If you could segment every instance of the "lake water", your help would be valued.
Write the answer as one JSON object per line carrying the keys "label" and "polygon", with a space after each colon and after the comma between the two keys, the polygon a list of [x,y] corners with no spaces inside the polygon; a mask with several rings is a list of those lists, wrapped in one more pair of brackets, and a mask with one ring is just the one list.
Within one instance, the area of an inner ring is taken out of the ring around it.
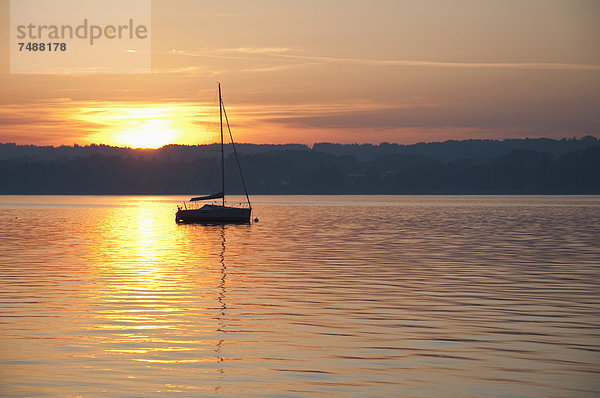
{"label": "lake water", "polygon": [[559,197],[474,196],[255,196],[254,213],[261,221],[250,225],[210,226],[175,224],[174,214],[179,197],[80,197],[0,196],[0,396],[116,397],[121,396],[259,396],[566,397],[599,396],[600,386],[600,196]]}

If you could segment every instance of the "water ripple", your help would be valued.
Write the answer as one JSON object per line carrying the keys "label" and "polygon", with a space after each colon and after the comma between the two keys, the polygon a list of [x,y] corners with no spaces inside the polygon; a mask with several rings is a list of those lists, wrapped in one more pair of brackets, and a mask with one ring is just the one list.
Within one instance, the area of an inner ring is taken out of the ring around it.
{"label": "water ripple", "polygon": [[173,220],[174,197],[0,197],[0,391],[7,396],[151,396],[158,395],[283,396],[314,395],[343,396],[579,397],[600,395],[600,289],[600,197],[374,197],[257,197],[254,210],[261,221],[250,226],[176,225]]}

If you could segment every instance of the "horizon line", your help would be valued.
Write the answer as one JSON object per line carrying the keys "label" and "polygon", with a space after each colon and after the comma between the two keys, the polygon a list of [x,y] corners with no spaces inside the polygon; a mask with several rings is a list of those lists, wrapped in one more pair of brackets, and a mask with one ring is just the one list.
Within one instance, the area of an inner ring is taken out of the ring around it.
{"label": "horizon line", "polygon": [[[282,144],[266,143],[252,143],[236,142],[235,145],[270,146],[291,146],[289,145],[304,146],[313,150],[315,145],[323,144],[340,145],[366,145],[379,146],[383,144],[391,145],[408,146],[423,144],[431,144],[453,142],[478,141],[492,141],[501,142],[515,140],[549,140],[553,141],[576,140],[581,140],[587,138],[592,138],[600,141],[600,135],[586,134],[585,135],[556,138],[546,137],[519,137],[495,138],[479,138],[457,139],[448,139],[441,141],[422,141],[411,143],[402,143],[385,141],[381,141],[377,143],[366,142],[362,143],[355,142],[351,143],[347,143],[324,141],[314,142],[311,144],[307,144],[291,142]],[[132,147],[126,146],[118,146],[100,143],[91,143],[82,145],[77,143],[69,144],[49,145],[27,144],[18,144],[15,142],[0,142],[0,145],[31,146],[42,148],[55,148],[68,147],[72,148],[79,147],[83,148],[96,146],[113,148],[134,150],[157,151],[169,146],[192,147],[203,147],[221,144],[218,142],[203,144],[185,144],[171,143],[155,148]],[[231,143],[227,143],[224,145],[231,145]]]}

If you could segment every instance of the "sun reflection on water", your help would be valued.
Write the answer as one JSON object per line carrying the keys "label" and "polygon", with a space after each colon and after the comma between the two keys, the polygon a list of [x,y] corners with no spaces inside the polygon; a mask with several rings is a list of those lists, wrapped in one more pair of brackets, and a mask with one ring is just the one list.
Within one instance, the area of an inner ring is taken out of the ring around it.
{"label": "sun reflection on water", "polygon": [[[158,369],[168,366],[197,364],[223,372],[221,364],[224,360],[221,351],[224,343],[225,285],[226,272],[225,257],[225,227],[177,226],[170,217],[166,217],[162,206],[159,211],[145,202],[135,208],[115,209],[108,226],[95,235],[98,263],[89,265],[98,267],[96,290],[90,295],[87,313],[89,318],[82,330],[93,335],[104,348],[99,355],[108,361],[129,361],[129,366],[138,370],[136,363]],[[196,262],[180,261],[177,253],[191,251],[196,254]]]}

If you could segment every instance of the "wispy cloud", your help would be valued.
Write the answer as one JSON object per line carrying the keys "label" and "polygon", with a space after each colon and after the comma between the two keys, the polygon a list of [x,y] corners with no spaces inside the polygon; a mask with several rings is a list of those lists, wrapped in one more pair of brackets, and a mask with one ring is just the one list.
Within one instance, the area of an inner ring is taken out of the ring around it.
{"label": "wispy cloud", "polygon": [[211,76],[217,73],[203,66],[195,66],[190,66],[166,67],[153,67],[152,73],[157,74],[177,74],[186,75],[207,76]]}
{"label": "wispy cloud", "polygon": [[293,52],[297,52],[300,50],[296,48],[284,47],[239,47],[237,48],[233,48],[221,49],[215,50],[219,53],[228,53],[251,54],[279,54]]}
{"label": "wispy cloud", "polygon": [[[164,132],[173,132],[185,142],[184,132],[194,132],[198,130],[197,125],[206,125],[214,111],[214,107],[208,108],[205,104],[179,101],[173,102],[134,102],[74,101],[68,98],[55,98],[22,105],[10,105],[0,107],[0,142],[35,143],[49,145],[56,145],[75,142],[84,144],[94,142],[115,145],[124,145],[118,140],[128,134],[145,134],[155,128]],[[205,135],[191,135],[190,140],[206,138]]]}
{"label": "wispy cloud", "polygon": [[[600,65],[594,64],[570,63],[528,62],[462,62],[433,60],[408,60],[341,57],[319,56],[301,54],[299,49],[286,47],[241,47],[196,51],[189,51],[171,50],[170,54],[183,56],[206,57],[264,60],[266,57],[284,59],[306,61],[299,65],[329,64],[345,64],[388,67],[426,67],[449,68],[478,69],[522,69],[545,70],[579,70],[600,71]],[[263,56],[258,59],[254,56]],[[252,56],[251,59],[245,56]]]}
{"label": "wispy cloud", "polygon": [[[244,67],[239,67],[229,66],[227,69],[222,67],[210,69],[206,66],[198,67],[192,66],[171,68],[153,69],[153,73],[190,74],[203,74],[208,76],[212,76],[229,72],[267,73],[302,68],[318,64],[318,62],[280,58],[276,58],[276,55],[299,51],[297,49],[282,47],[241,47],[239,48],[216,49],[196,51],[179,50],[173,49],[167,52],[168,55],[187,57],[212,58],[223,60],[240,61],[244,61]],[[248,61],[253,61],[253,64],[248,65]]]}
{"label": "wispy cloud", "polygon": [[514,63],[488,62],[456,62],[436,61],[414,60],[394,60],[334,57],[311,56],[288,54],[278,54],[278,56],[293,59],[300,59],[314,62],[351,64],[371,66],[396,66],[400,67],[407,66],[433,67],[448,68],[483,68],[506,69],[543,69],[566,70],[600,70],[600,65],[588,64],[564,63],[535,63],[530,62]]}
{"label": "wispy cloud", "polygon": [[212,49],[205,49],[197,51],[183,50],[171,49],[167,54],[192,57],[206,57],[225,58],[229,58],[233,55],[268,55],[272,56],[281,54],[296,53],[300,51],[299,49],[284,47],[240,47],[236,48]]}
{"label": "wispy cloud", "polygon": [[272,66],[260,67],[248,68],[242,69],[242,72],[276,72],[295,69],[302,68],[309,66],[316,65],[316,62],[305,62],[301,63],[289,64]]}

